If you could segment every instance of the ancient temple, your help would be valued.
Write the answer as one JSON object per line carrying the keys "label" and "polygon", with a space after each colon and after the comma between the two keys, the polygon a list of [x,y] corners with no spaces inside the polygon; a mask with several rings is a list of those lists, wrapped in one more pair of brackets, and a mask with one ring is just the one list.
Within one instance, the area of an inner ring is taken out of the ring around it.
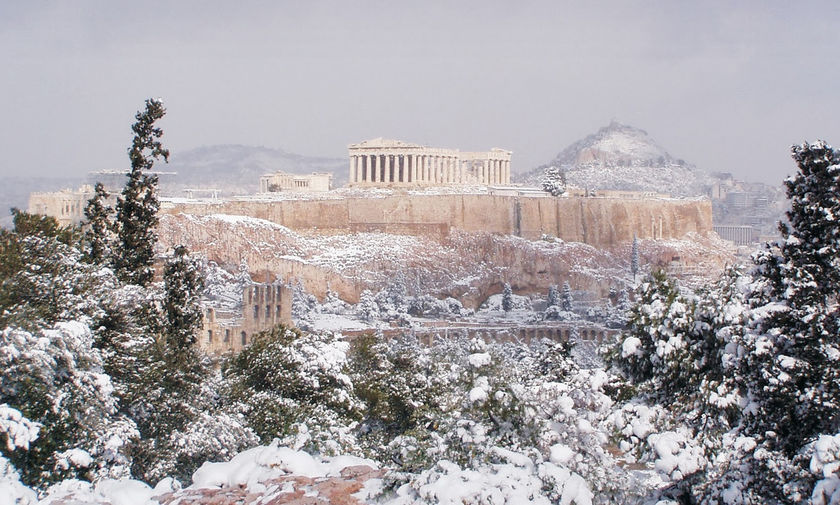
{"label": "ancient temple", "polygon": [[510,185],[510,169],[511,151],[495,148],[485,152],[463,152],[456,149],[435,148],[394,140],[377,138],[348,146],[350,160],[349,185],[360,187],[371,186],[435,186],[458,185]]}

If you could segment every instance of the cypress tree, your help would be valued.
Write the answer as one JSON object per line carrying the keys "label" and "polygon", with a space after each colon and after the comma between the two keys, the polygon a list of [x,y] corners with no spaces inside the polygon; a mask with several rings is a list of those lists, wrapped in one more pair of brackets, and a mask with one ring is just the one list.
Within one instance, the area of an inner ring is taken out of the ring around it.
{"label": "cypress tree", "polygon": [[191,349],[196,342],[196,334],[202,323],[202,311],[200,303],[200,296],[204,286],[204,281],[200,275],[198,266],[195,260],[190,257],[185,246],[181,245],[174,248],[174,257],[168,261],[164,269],[164,282],[165,296],[163,304],[164,326],[164,335],[167,348],[173,353],[182,353]]}
{"label": "cypress tree", "polygon": [[635,233],[632,244],[631,255],[631,272],[633,276],[633,280],[634,282],[639,269],[639,260],[638,239]]}
{"label": "cypress tree", "polygon": [[572,298],[571,289],[568,281],[564,281],[563,288],[561,303],[561,308],[565,311],[572,311]]}
{"label": "cypress tree", "polygon": [[556,285],[551,285],[548,290],[547,303],[547,307],[559,306],[560,302],[560,298],[558,289]]}
{"label": "cypress tree", "polygon": [[505,283],[503,289],[501,305],[502,305],[502,309],[506,312],[509,312],[513,307],[512,293],[512,289],[509,283]]}
{"label": "cypress tree", "polygon": [[103,184],[98,182],[95,186],[94,195],[87,203],[84,212],[87,221],[84,234],[84,255],[86,260],[91,263],[103,263],[110,262],[112,258],[113,231],[114,225],[110,220],[110,216],[114,211],[106,202],[110,195],[105,190]]}
{"label": "cypress tree", "polygon": [[136,123],[131,127],[135,135],[131,146],[128,151],[131,165],[127,183],[118,199],[116,214],[118,233],[118,239],[114,261],[117,273],[123,282],[145,286],[151,282],[153,275],[154,246],[157,240],[155,229],[158,222],[157,212],[160,206],[156,191],[158,179],[156,175],[149,176],[143,172],[150,170],[157,159],[162,158],[168,163],[169,151],[163,147],[159,139],[164,132],[154,124],[165,115],[166,111],[161,100],[150,99],[145,102],[145,110],[136,114]]}

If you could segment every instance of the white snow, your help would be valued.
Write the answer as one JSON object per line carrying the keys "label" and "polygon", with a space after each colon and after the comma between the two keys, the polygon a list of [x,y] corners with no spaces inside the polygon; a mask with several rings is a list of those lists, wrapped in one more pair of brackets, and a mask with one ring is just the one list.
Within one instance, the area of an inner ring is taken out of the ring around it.
{"label": "white snow", "polygon": [[255,485],[262,481],[288,474],[292,474],[314,478],[339,475],[341,469],[349,466],[366,465],[376,469],[377,465],[373,461],[351,456],[341,456],[333,458],[320,458],[286,447],[281,447],[274,444],[267,446],[261,446],[242,452],[227,462],[212,463],[206,461],[193,475],[193,487],[200,488],[250,486]]}

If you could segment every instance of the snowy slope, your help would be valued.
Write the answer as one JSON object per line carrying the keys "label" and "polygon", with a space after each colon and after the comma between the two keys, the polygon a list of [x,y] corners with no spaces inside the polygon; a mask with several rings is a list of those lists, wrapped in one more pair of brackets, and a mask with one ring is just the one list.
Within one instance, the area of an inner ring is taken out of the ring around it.
{"label": "snowy slope", "polygon": [[548,163],[520,176],[518,181],[537,186],[546,167],[555,166],[564,170],[569,183],[583,188],[611,190],[654,191],[679,196],[696,196],[704,193],[706,175],[694,166],[680,159],[676,159],[657,143],[644,130],[614,122],[594,133],[570,145]]}

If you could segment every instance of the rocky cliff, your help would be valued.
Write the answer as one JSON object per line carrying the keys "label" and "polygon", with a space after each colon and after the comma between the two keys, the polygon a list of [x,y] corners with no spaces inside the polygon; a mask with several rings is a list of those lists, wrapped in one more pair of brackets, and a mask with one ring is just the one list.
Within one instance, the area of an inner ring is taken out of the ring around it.
{"label": "rocky cliff", "polygon": [[373,195],[318,199],[190,201],[172,202],[163,205],[162,212],[170,214],[182,213],[196,216],[218,214],[255,217],[296,230],[331,235],[358,232],[380,232],[419,236],[446,236],[453,230],[516,236],[534,240],[547,235],[568,242],[580,242],[599,248],[608,248],[632,241],[633,237],[663,239],[680,239],[690,232],[702,236],[712,233],[711,205],[708,200],[593,198],[557,198],[539,194],[512,195],[473,194]]}
{"label": "rocky cliff", "polygon": [[[162,216],[159,230],[161,250],[168,250],[180,243],[231,270],[235,270],[244,259],[255,281],[301,281],[308,292],[323,298],[329,288],[345,300],[356,303],[363,289],[378,291],[400,278],[410,294],[429,294],[440,297],[453,296],[469,307],[476,307],[491,295],[501,292],[504,283],[510,283],[517,294],[545,293],[550,285],[568,281],[573,288],[604,296],[612,286],[619,289],[630,282],[630,242],[623,242],[606,248],[554,239],[530,240],[514,236],[456,229],[445,235],[429,235],[349,231],[329,235],[299,232],[263,219],[219,214],[199,216],[180,213]],[[689,275],[713,275],[733,259],[725,247],[716,237],[691,233],[678,240],[641,240],[642,265],[687,266]]]}

